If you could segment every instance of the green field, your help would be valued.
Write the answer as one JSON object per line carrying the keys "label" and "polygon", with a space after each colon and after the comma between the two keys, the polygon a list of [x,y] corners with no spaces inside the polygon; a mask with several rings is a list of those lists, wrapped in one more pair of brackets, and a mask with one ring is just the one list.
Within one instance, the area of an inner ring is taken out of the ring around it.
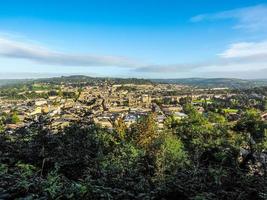
{"label": "green field", "polygon": [[211,100],[206,100],[206,101],[203,99],[199,100],[194,100],[191,102],[196,103],[205,103],[205,102],[209,104],[213,103],[213,101]]}
{"label": "green field", "polygon": [[239,111],[236,109],[224,109],[222,110],[226,113],[235,113],[235,114]]}

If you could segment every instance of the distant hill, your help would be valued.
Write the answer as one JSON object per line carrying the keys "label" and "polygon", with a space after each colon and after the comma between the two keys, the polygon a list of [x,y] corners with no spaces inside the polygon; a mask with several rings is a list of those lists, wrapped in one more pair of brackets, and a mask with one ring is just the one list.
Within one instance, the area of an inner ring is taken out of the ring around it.
{"label": "distant hill", "polygon": [[51,78],[33,79],[0,79],[0,87],[3,86],[19,84],[28,83],[42,83],[40,82],[47,83],[58,84],[62,83],[80,84],[84,83],[89,84],[99,84],[105,82],[112,84],[141,84],[162,83],[173,84],[188,85],[193,87],[206,88],[225,88],[223,87],[232,88],[249,88],[261,86],[267,86],[267,79],[250,79],[252,80],[245,79],[223,78],[192,78],[170,79],[148,79],[126,78],[118,78],[96,77],[92,77],[80,75],[75,75],[73,76],[64,76]]}
{"label": "distant hill", "polygon": [[0,79],[0,87],[5,86],[11,86],[19,84],[24,84],[41,83],[45,83],[58,84],[63,83],[68,84],[68,83],[80,85],[85,84],[92,84],[92,85],[101,83],[106,82],[110,84],[152,84],[152,81],[147,79],[127,78],[116,78],[96,77],[92,77],[80,75],[76,75],[74,76],[65,76],[48,78],[32,79]]}
{"label": "distant hill", "polygon": [[117,78],[99,77],[92,77],[80,75],[76,75],[72,76],[65,76],[52,78],[40,79],[39,79],[34,82],[41,82],[60,83],[62,82],[67,83],[78,83],[76,84],[83,83],[89,83],[94,84],[99,83],[106,82],[114,84],[131,84],[129,83],[136,84],[143,84],[152,83],[152,81],[147,79],[128,78]]}
{"label": "distant hill", "polygon": [[253,80],[228,78],[182,78],[180,79],[151,79],[152,82],[159,83],[179,84],[192,86],[197,87],[213,88],[218,87],[238,88],[244,88],[262,86],[267,86],[267,80],[259,80],[261,79]]}
{"label": "distant hill", "polygon": [[32,80],[30,79],[0,79],[0,86],[10,85],[13,84],[11,85],[16,84],[24,83],[30,81]]}

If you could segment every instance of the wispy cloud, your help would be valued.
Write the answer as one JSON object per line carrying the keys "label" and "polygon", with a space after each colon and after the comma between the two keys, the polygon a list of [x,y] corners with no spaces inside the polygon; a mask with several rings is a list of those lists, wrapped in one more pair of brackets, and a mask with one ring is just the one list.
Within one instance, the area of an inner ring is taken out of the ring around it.
{"label": "wispy cloud", "polygon": [[154,65],[142,67],[135,69],[135,71],[145,73],[172,74],[176,74],[189,72],[194,74],[209,75],[207,74],[213,75],[217,73],[217,76],[230,75],[228,74],[241,75],[247,75],[251,72],[255,77],[258,72],[259,77],[263,77],[267,78],[267,74],[263,75],[260,73],[267,70],[267,41],[262,41],[260,42],[246,42],[236,43],[232,44],[221,53],[214,59],[201,62],[183,63],[179,64],[167,65]]}
{"label": "wispy cloud", "polygon": [[195,16],[191,18],[191,22],[211,21],[216,20],[226,20],[231,19],[236,20],[236,25],[233,27],[239,29],[244,29],[252,31],[258,31],[267,30],[267,5],[263,4],[262,5],[258,5],[254,6],[229,10],[216,13],[206,14],[202,14]]}
{"label": "wispy cloud", "polygon": [[8,39],[4,37],[0,37],[0,56],[15,59],[24,59],[38,63],[51,65],[62,66],[76,66],[95,67],[97,66],[110,67],[129,68],[133,72],[142,72],[147,73],[151,72],[156,73],[167,73],[181,71],[187,71],[193,68],[199,67],[200,63],[194,63],[190,64],[186,63],[176,64],[160,64],[147,63],[138,61],[128,58],[120,56],[101,56],[87,55],[66,53],[52,50],[44,47],[41,45],[32,44],[32,42],[23,42],[11,39]]}
{"label": "wispy cloud", "polygon": [[219,55],[224,58],[251,58],[253,57],[258,59],[260,58],[264,58],[267,62],[267,41],[263,41],[259,42],[244,42],[231,44],[230,47],[220,54]]}
{"label": "wispy cloud", "polygon": [[112,66],[129,68],[134,67],[138,65],[137,61],[132,60],[128,58],[119,56],[101,56],[82,54],[77,54],[67,53],[51,50],[42,46],[24,42],[17,41],[1,37],[0,38],[0,56],[5,57],[20,59],[24,59],[32,61],[39,63],[55,65],[70,66],[85,66],[89,67],[102,66]]}
{"label": "wispy cloud", "polygon": [[184,72],[189,71],[193,69],[198,68],[205,65],[204,63],[180,63],[176,64],[166,64],[158,65],[160,64],[150,65],[146,65],[138,67],[135,69],[133,70],[136,72],[153,73],[171,73]]}
{"label": "wispy cloud", "polygon": [[165,77],[178,77],[184,74],[192,74],[195,76],[199,75],[206,76],[210,75],[214,76],[216,73],[218,77],[223,75],[227,76],[230,74],[244,76],[250,73],[255,77],[263,77],[267,78],[267,74],[262,74],[262,72],[266,72],[267,68],[267,40],[256,42],[243,42],[231,44],[223,51],[217,55],[214,59],[200,62],[184,63],[183,62],[171,64],[155,64],[136,61],[128,58],[117,56],[100,56],[86,55],[67,53],[51,50],[40,45],[36,45],[29,42],[20,42],[2,37],[0,37],[0,56],[15,59],[24,59],[43,64],[48,64],[58,66],[77,66],[94,67],[98,66],[123,68],[133,76],[148,75],[152,75]]}
{"label": "wispy cloud", "polygon": [[[243,72],[249,74],[249,72],[254,72],[254,74],[258,72],[261,77],[263,75],[259,73],[263,70],[267,70],[267,41],[262,41],[258,42],[243,42],[231,44],[228,48],[218,55],[218,59],[214,62],[201,69],[207,71],[228,72],[235,72],[233,71]],[[267,74],[265,76],[267,79]]]}

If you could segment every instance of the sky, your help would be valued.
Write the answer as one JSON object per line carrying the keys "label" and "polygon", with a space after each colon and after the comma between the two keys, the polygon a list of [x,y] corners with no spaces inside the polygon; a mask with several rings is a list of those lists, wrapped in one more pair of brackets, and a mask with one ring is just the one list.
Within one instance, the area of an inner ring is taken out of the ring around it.
{"label": "sky", "polygon": [[0,7],[0,79],[52,77],[66,75],[85,75],[99,77],[110,77],[163,78],[186,78],[193,77],[216,78],[221,77],[251,79],[267,79],[267,0],[183,0],[137,0],[133,1],[121,0],[25,0],[9,0],[1,2]]}

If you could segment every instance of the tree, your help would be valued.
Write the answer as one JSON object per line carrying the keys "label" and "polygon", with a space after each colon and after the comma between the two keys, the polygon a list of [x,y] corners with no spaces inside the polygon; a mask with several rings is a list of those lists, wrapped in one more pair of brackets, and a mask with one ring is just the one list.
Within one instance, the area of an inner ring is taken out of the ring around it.
{"label": "tree", "polygon": [[263,102],[263,111],[266,112],[267,110],[267,100],[266,98]]}
{"label": "tree", "polygon": [[0,133],[4,131],[4,123],[2,119],[0,119]]}
{"label": "tree", "polygon": [[211,112],[209,112],[208,115],[208,120],[212,123],[216,123],[223,124],[227,121],[226,120],[224,116],[217,113]]}
{"label": "tree", "polygon": [[50,90],[48,93],[49,96],[57,96],[58,94],[59,93],[55,90]]}
{"label": "tree", "polygon": [[141,118],[137,123],[133,125],[132,130],[130,133],[130,137],[134,137],[132,139],[135,141],[138,146],[147,150],[151,147],[151,145],[153,142],[158,136],[157,125],[155,119],[155,115],[156,114],[152,113],[147,116]]}
{"label": "tree", "polygon": [[115,131],[118,133],[120,139],[125,139],[125,135],[127,130],[127,127],[122,118],[119,118],[114,124]]}
{"label": "tree", "polygon": [[78,92],[74,98],[75,103],[80,97],[83,90],[81,87],[78,89]]}
{"label": "tree", "polygon": [[156,159],[157,175],[163,178],[167,175],[174,174],[180,169],[186,166],[189,162],[188,158],[187,153],[184,149],[184,145],[183,145],[182,141],[175,136],[171,134],[165,134],[161,139],[161,144],[159,149],[156,155]]}
{"label": "tree", "polygon": [[179,99],[179,104],[183,106],[183,105],[188,104],[190,104],[192,101],[192,97],[188,96],[187,97],[183,97]]}
{"label": "tree", "polygon": [[249,137],[253,140],[252,143],[255,142],[261,142],[261,141],[264,137],[264,123],[261,119],[260,112],[257,110],[253,109],[249,109],[242,115],[240,119],[237,123],[235,127],[235,130],[242,133],[249,134]]}
{"label": "tree", "polygon": [[16,124],[20,122],[20,120],[16,112],[13,113],[7,118],[7,122],[12,124]]}
{"label": "tree", "polygon": [[260,113],[258,110],[254,109],[250,109],[243,113],[243,114],[241,118],[237,123],[234,129],[244,137],[242,147],[245,149],[239,161],[240,168],[245,169],[246,169],[252,173],[266,173],[266,171],[265,167],[263,168],[259,165],[255,165],[256,161],[260,163],[263,161],[259,158],[262,156],[262,150],[266,150],[266,141],[267,137],[266,130],[265,131],[266,126],[262,120],[261,119]]}
{"label": "tree", "polygon": [[167,129],[174,130],[179,124],[179,120],[174,117],[174,115],[170,115],[172,116],[169,116],[165,119],[164,124],[165,128]]}
{"label": "tree", "polygon": [[61,97],[63,97],[63,93],[61,88],[59,88],[58,92],[58,96]]}
{"label": "tree", "polygon": [[195,115],[197,112],[193,105],[191,103],[187,103],[183,105],[183,110],[186,114],[191,115]]}

